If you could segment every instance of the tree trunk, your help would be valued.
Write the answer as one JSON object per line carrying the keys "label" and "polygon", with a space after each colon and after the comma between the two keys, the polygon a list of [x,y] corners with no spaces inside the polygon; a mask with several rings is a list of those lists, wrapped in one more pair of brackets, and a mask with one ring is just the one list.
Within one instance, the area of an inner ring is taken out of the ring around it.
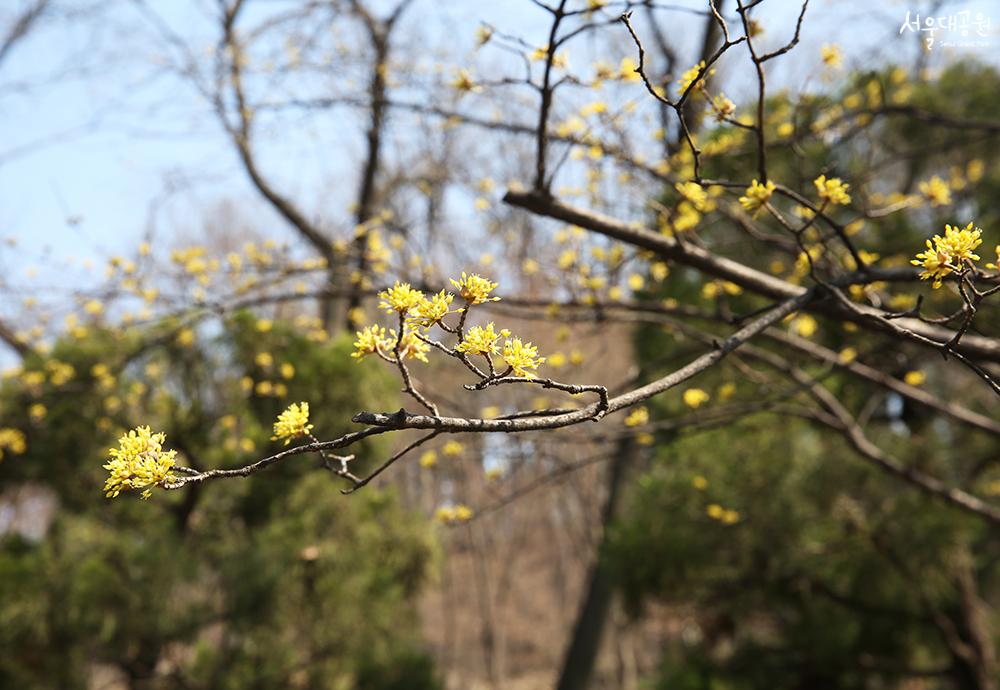
{"label": "tree trunk", "polygon": [[617,513],[629,468],[637,453],[637,446],[633,435],[627,435],[616,445],[616,454],[609,467],[608,496],[602,514],[602,532],[596,558],[560,674],[556,690],[584,690],[590,684],[604,631],[611,611],[614,590],[612,580],[605,563],[607,530]]}

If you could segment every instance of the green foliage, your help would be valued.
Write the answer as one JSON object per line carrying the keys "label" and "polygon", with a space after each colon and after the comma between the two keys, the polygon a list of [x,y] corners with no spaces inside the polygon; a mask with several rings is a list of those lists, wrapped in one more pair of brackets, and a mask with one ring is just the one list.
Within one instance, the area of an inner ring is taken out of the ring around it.
{"label": "green foliage", "polygon": [[[983,616],[996,644],[1000,620],[991,604],[1000,583],[1000,546],[987,525],[916,491],[862,460],[840,434],[788,412],[816,405],[800,388],[748,356],[739,368],[728,362],[688,383],[710,392],[714,403],[695,411],[682,404],[679,390],[649,405],[653,423],[660,422],[653,464],[637,481],[610,537],[609,560],[628,608],[637,615],[651,599],[671,606],[682,626],[666,645],[655,687],[666,690],[836,688],[896,688],[917,677],[926,688],[983,687],[961,646],[972,641],[976,616]],[[769,127],[793,122],[795,146],[775,146],[767,152],[770,178],[806,192],[817,171],[841,175],[854,186],[884,193],[881,202],[893,204],[892,189],[917,194],[917,183],[937,174],[951,183],[953,203],[939,208],[926,203],[882,216],[855,235],[858,246],[890,259],[881,266],[899,265],[947,222],[997,227],[998,139],[968,128],[935,126],[925,118],[901,118],[897,112],[923,111],[978,121],[997,110],[1000,73],[977,64],[955,64],[931,80],[909,80],[894,66],[852,75],[842,89],[804,97],[772,96],[767,107]],[[985,495],[994,440],[836,369],[819,367],[764,338],[753,343],[804,369],[850,409],[866,415],[866,434],[905,464]],[[721,338],[733,330],[728,317],[752,313],[761,304],[744,294],[705,295],[698,273],[675,269],[651,299],[698,305],[720,318],[696,325]],[[919,354],[906,344],[887,348],[879,336],[816,315],[815,342],[836,352],[849,343],[867,364],[901,380]],[[650,376],[663,375],[705,350],[705,344],[672,327],[646,325],[639,330],[634,345]],[[753,251],[753,264],[794,281],[805,277],[788,272],[795,255],[732,232],[731,223],[705,228],[706,243],[725,242],[728,256]],[[987,414],[996,413],[995,399],[986,388],[961,389],[947,374],[927,370],[934,392]],[[756,175],[752,142],[706,162],[706,177],[747,180]],[[932,311],[951,312],[957,301],[950,292],[922,290]],[[734,421],[749,405],[784,404],[781,413],[758,412]],[[996,321],[979,313],[976,324],[983,334],[994,335]],[[705,138],[710,142],[740,133],[722,126]],[[858,216],[837,208],[833,214],[846,224]],[[772,200],[791,216],[788,200]],[[852,269],[853,261],[845,255],[835,259]],[[719,511],[739,516],[728,525]],[[896,165],[879,164],[894,156],[903,156]]]}
{"label": "green foliage", "polygon": [[[767,688],[891,686],[913,669],[949,669],[954,663],[930,612],[957,612],[962,604],[958,578],[966,558],[982,582],[998,584],[1000,572],[986,526],[911,492],[900,492],[898,484],[851,458],[840,439],[814,433],[803,423],[759,416],[729,427],[701,434],[682,435],[660,451],[654,468],[639,480],[629,510],[614,529],[612,555],[621,588],[634,612],[651,596],[679,608],[686,630],[665,651],[662,688]],[[738,511],[741,520],[729,525],[708,516],[708,507],[714,504]],[[957,667],[945,687],[961,687]]]}
{"label": "green foliage", "polygon": [[[41,541],[10,533],[0,540],[0,618],[0,687],[84,688],[101,673],[136,687],[238,688],[311,687],[336,688],[396,688],[437,688],[433,667],[419,644],[414,598],[429,575],[435,550],[426,523],[403,510],[392,493],[371,488],[348,498],[341,495],[342,481],[320,468],[317,459],[303,454],[247,479],[198,485],[175,492],[156,491],[149,502],[127,494],[109,502],[101,492],[107,450],[124,428],[145,423],[167,432],[167,446],[178,449],[180,463],[203,468],[237,466],[281,448],[269,440],[275,414],[290,402],[310,401],[317,432],[329,439],[350,429],[350,415],[361,407],[384,408],[393,382],[376,368],[354,365],[349,338],[318,344],[299,335],[286,323],[258,333],[255,319],[243,313],[226,323],[222,333],[183,347],[169,337],[151,345],[133,342],[115,333],[93,330],[85,337],[60,341],[48,358],[28,361],[23,373],[0,388],[3,424],[27,430],[27,452],[0,462],[0,484],[56,500],[53,522]],[[261,395],[241,382],[245,377],[285,384],[284,396]],[[357,446],[359,456],[378,458],[385,449],[375,440]],[[52,361],[71,364],[75,375],[53,382]],[[30,404],[45,404],[45,419],[29,420]],[[262,352],[272,353],[273,365],[261,367],[256,358]],[[294,372],[279,369],[283,361],[294,362]],[[44,372],[43,383],[26,372]]]}

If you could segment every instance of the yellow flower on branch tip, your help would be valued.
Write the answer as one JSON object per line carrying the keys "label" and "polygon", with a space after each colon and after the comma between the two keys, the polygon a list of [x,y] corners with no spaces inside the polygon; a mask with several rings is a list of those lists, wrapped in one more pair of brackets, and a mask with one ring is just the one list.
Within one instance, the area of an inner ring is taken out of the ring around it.
{"label": "yellow flower on branch tip", "polygon": [[270,440],[284,440],[286,446],[295,438],[308,435],[313,427],[309,422],[309,404],[305,402],[292,404],[279,414],[273,426],[274,434]]}
{"label": "yellow flower on branch tip", "polygon": [[825,175],[821,175],[813,181],[820,197],[836,205],[845,205],[851,202],[851,198],[847,191],[851,185],[845,183],[839,178],[833,178],[827,179]]}
{"label": "yellow flower on branch tip", "polygon": [[936,235],[926,242],[927,249],[917,254],[911,263],[924,269],[920,275],[921,279],[933,279],[932,288],[940,288],[944,277],[957,270],[962,270],[964,262],[978,261],[980,257],[973,251],[982,243],[981,236],[982,231],[979,227],[974,229],[971,221],[964,229],[957,226],[945,225],[945,236]]}
{"label": "yellow flower on branch tip", "polygon": [[497,342],[501,337],[505,338],[510,335],[510,331],[506,329],[496,332],[494,322],[489,322],[486,327],[476,326],[469,330],[462,342],[456,346],[456,351],[466,354],[479,355],[498,354]]}
{"label": "yellow flower on branch tip", "polygon": [[422,302],[424,298],[423,292],[413,289],[409,283],[401,283],[397,281],[394,286],[379,293],[380,302],[379,308],[383,309],[388,313],[396,313],[405,314]]}
{"label": "yellow flower on branch tip", "polygon": [[545,358],[538,356],[537,348],[530,343],[523,343],[520,338],[511,338],[504,343],[502,354],[502,360],[513,370],[513,374],[518,377],[534,378],[536,376],[527,370],[537,370],[538,366],[545,362]]}
{"label": "yellow flower on branch tip", "polygon": [[706,392],[701,389],[695,388],[684,390],[682,397],[685,404],[692,408],[696,408],[708,401],[710,397]]}
{"label": "yellow flower on branch tip", "polygon": [[355,350],[350,356],[359,360],[365,356],[379,352],[385,352],[392,349],[389,341],[386,337],[386,328],[375,325],[371,325],[360,331],[356,332],[357,339],[354,343]]}
{"label": "yellow flower on branch tip", "polygon": [[102,467],[111,473],[104,486],[104,492],[108,498],[117,497],[122,491],[138,489],[143,489],[142,498],[146,500],[151,494],[150,487],[159,486],[176,479],[171,470],[175,464],[176,450],[163,450],[162,445],[165,440],[165,433],[152,433],[150,427],[137,427],[120,437],[117,448],[109,449],[109,462]]}
{"label": "yellow flower on branch tip", "polygon": [[918,188],[921,194],[935,207],[951,204],[951,190],[947,183],[936,175],[928,180],[918,184]]}
{"label": "yellow flower on branch tip", "polygon": [[499,301],[500,297],[490,297],[489,295],[499,284],[477,274],[466,275],[464,271],[461,275],[460,280],[450,279],[450,281],[458,290],[461,297],[470,305],[483,303],[489,301]]}
{"label": "yellow flower on branch tip", "polygon": [[756,217],[765,204],[769,201],[775,189],[775,184],[770,181],[765,181],[765,184],[761,184],[754,178],[751,185],[746,190],[745,195],[739,198],[739,202],[745,210],[751,213],[752,217]]}
{"label": "yellow flower on branch tip", "polygon": [[704,210],[708,197],[707,193],[701,185],[695,182],[684,182],[675,184],[676,190],[698,210]]}
{"label": "yellow flower on branch tip", "polygon": [[428,328],[440,322],[450,311],[450,305],[454,299],[454,295],[443,290],[441,292],[428,298],[424,298],[421,302],[414,307],[411,314],[413,321],[423,327]]}

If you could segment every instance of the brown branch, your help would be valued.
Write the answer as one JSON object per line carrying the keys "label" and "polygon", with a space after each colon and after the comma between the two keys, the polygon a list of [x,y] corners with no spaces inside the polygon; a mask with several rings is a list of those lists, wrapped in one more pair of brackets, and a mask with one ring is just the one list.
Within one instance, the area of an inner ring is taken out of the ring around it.
{"label": "brown branch", "polygon": [[[804,294],[807,289],[691,244],[682,245],[674,239],[639,225],[626,223],[593,211],[570,206],[556,199],[530,192],[507,191],[503,202],[539,215],[563,221],[652,252],[660,256],[697,269],[709,275],[729,281],[758,294],[775,299],[786,299]],[[851,304],[849,309],[837,304],[812,304],[812,308],[830,313],[839,318],[845,318],[865,327],[900,336],[916,335],[915,341],[938,348],[954,334],[947,330],[912,319],[898,319],[896,328],[885,320],[881,311],[870,306]],[[985,361],[1000,362],[1000,340],[970,335],[963,338],[955,354],[973,356]],[[829,282],[837,286],[872,282],[876,273],[860,272]]]}

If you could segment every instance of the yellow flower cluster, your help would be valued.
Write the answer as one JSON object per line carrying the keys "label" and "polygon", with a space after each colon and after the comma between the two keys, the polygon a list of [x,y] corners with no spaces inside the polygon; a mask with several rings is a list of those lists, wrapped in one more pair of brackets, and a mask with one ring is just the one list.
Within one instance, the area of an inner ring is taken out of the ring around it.
{"label": "yellow flower cluster", "polygon": [[715,113],[715,118],[718,122],[722,122],[727,118],[732,116],[735,111],[736,107],[735,103],[723,94],[719,94],[712,99],[711,106]]}
{"label": "yellow flower cluster", "polygon": [[940,287],[944,278],[951,273],[964,271],[966,262],[978,261],[980,257],[973,252],[982,243],[981,236],[982,231],[979,227],[974,229],[971,221],[964,229],[946,224],[944,236],[936,235],[926,242],[927,249],[917,254],[915,259],[911,260],[911,264],[922,267],[921,279],[933,279],[932,287],[936,289]]}
{"label": "yellow flower cluster", "polygon": [[775,189],[775,184],[770,181],[765,181],[765,184],[761,184],[754,178],[751,185],[746,190],[745,195],[739,198],[739,202],[745,210],[751,213],[752,217],[756,217],[765,204],[769,201]]}
{"label": "yellow flower cluster", "polygon": [[499,284],[476,274],[467,275],[463,272],[459,281],[452,279],[450,281],[459,291],[460,296],[470,305],[478,304],[490,301],[499,301],[500,297],[489,297],[489,295]]}
{"label": "yellow flower cluster", "polygon": [[482,90],[481,86],[477,84],[469,71],[465,69],[459,69],[451,83],[451,86],[458,91],[467,93],[470,92],[478,92]]}
{"label": "yellow flower cluster", "polygon": [[412,320],[416,323],[423,327],[428,328],[440,322],[450,311],[450,305],[454,299],[453,295],[442,290],[441,292],[423,300],[412,309]]}
{"label": "yellow flower cluster", "polygon": [[0,460],[2,460],[6,450],[15,455],[23,454],[27,448],[24,434],[20,430],[12,428],[0,428]]}
{"label": "yellow flower cluster", "polygon": [[675,187],[682,196],[693,205],[696,210],[704,210],[708,199],[707,193],[701,185],[695,182],[683,182],[681,183],[676,183]]}
{"label": "yellow flower cluster", "polygon": [[851,198],[847,191],[850,185],[845,183],[839,178],[833,178],[827,179],[825,175],[821,175],[813,181],[820,198],[826,200],[835,205],[845,205],[851,202]]}
{"label": "yellow flower cluster", "polygon": [[355,350],[351,355],[352,358],[360,359],[370,354],[388,351],[392,349],[389,341],[386,337],[386,328],[375,325],[371,325],[356,333],[357,338],[354,344]]}
{"label": "yellow flower cluster", "polygon": [[641,426],[647,424],[649,420],[649,416],[648,409],[643,405],[632,410],[629,415],[625,419],[623,424],[627,427],[632,427]]}
{"label": "yellow flower cluster", "polygon": [[728,525],[738,523],[740,516],[737,511],[729,509],[725,509],[721,506],[713,503],[706,507],[706,514],[713,519]]}
{"label": "yellow flower cluster", "polygon": [[[455,331],[442,322],[452,311],[451,306],[456,296],[443,290],[429,297],[405,283],[396,282],[393,287],[379,293],[381,309],[406,317],[401,342],[395,330],[390,330],[387,337],[385,327],[371,325],[357,332],[352,357],[359,360],[371,354],[377,354],[390,359],[399,341],[399,353],[402,358],[410,358],[428,362],[427,355],[431,345],[419,335],[418,328],[429,329],[437,324],[451,332]],[[546,360],[539,356],[536,347],[517,338],[512,338],[509,329],[497,330],[492,321],[484,326],[475,326],[468,330],[456,347],[456,351],[465,355],[500,356],[516,376],[529,378],[534,376],[531,372]],[[471,306],[501,299],[490,294],[498,287],[497,283],[482,276],[463,272],[460,278],[450,280],[465,303],[465,307],[456,311],[461,312]],[[500,339],[507,339],[501,350]]]}
{"label": "yellow flower cluster", "polygon": [[[404,359],[416,359],[428,364],[427,354],[430,349],[430,345],[420,339],[414,331],[410,330],[405,330],[399,345],[399,354]],[[395,350],[397,337],[395,330],[390,330],[391,342],[390,349]]]}
{"label": "yellow flower cluster", "polygon": [[472,509],[463,504],[453,506],[443,506],[437,509],[435,516],[438,521],[447,524],[453,524],[468,521],[473,517],[474,513]]}
{"label": "yellow flower cluster", "polygon": [[497,341],[501,338],[507,338],[511,332],[505,328],[496,333],[494,322],[489,322],[485,327],[476,326],[469,330],[462,342],[457,345],[456,350],[465,354],[476,355],[490,355],[498,353]]}
{"label": "yellow flower cluster", "polygon": [[[697,78],[706,65],[705,61],[703,60],[684,72],[678,81],[680,92],[682,95],[690,88],[692,84]],[[704,81],[698,81],[697,89],[703,87]],[[711,75],[715,70],[711,70],[708,74]]]}
{"label": "yellow flower cluster", "polygon": [[163,450],[162,445],[166,438],[163,432],[153,434],[149,426],[135,428],[124,435],[118,440],[119,448],[109,450],[110,461],[102,467],[111,473],[104,486],[105,495],[109,498],[117,497],[121,491],[143,489],[142,498],[147,499],[151,494],[150,487],[172,481],[176,478],[170,471],[175,464],[176,450]]}
{"label": "yellow flower cluster", "polygon": [[273,427],[274,434],[270,440],[284,440],[287,446],[293,439],[303,436],[308,435],[313,427],[309,422],[309,405],[306,401],[297,404],[293,403],[287,409],[280,413]]}
{"label": "yellow flower cluster", "polygon": [[930,202],[933,207],[948,205],[951,203],[951,190],[947,183],[940,176],[935,175],[927,181],[918,183],[918,188],[922,195]]}
{"label": "yellow flower cluster", "polygon": [[537,348],[530,343],[523,343],[520,338],[512,338],[505,341],[502,353],[502,359],[511,368],[514,375],[520,377],[533,378],[534,374],[527,370],[537,370],[538,366],[545,362],[545,358],[538,356]]}
{"label": "yellow flower cluster", "polygon": [[684,391],[682,398],[684,403],[691,408],[696,408],[708,401],[710,397],[704,390],[697,388],[692,388]]}
{"label": "yellow flower cluster", "polygon": [[821,46],[821,59],[826,65],[832,68],[837,68],[841,66],[842,62],[842,54],[838,45],[834,44],[825,44]]}
{"label": "yellow flower cluster", "polygon": [[397,281],[394,286],[379,293],[381,301],[379,307],[389,313],[395,313],[406,314],[424,301],[424,296],[422,291],[412,288],[409,283],[401,283]]}

